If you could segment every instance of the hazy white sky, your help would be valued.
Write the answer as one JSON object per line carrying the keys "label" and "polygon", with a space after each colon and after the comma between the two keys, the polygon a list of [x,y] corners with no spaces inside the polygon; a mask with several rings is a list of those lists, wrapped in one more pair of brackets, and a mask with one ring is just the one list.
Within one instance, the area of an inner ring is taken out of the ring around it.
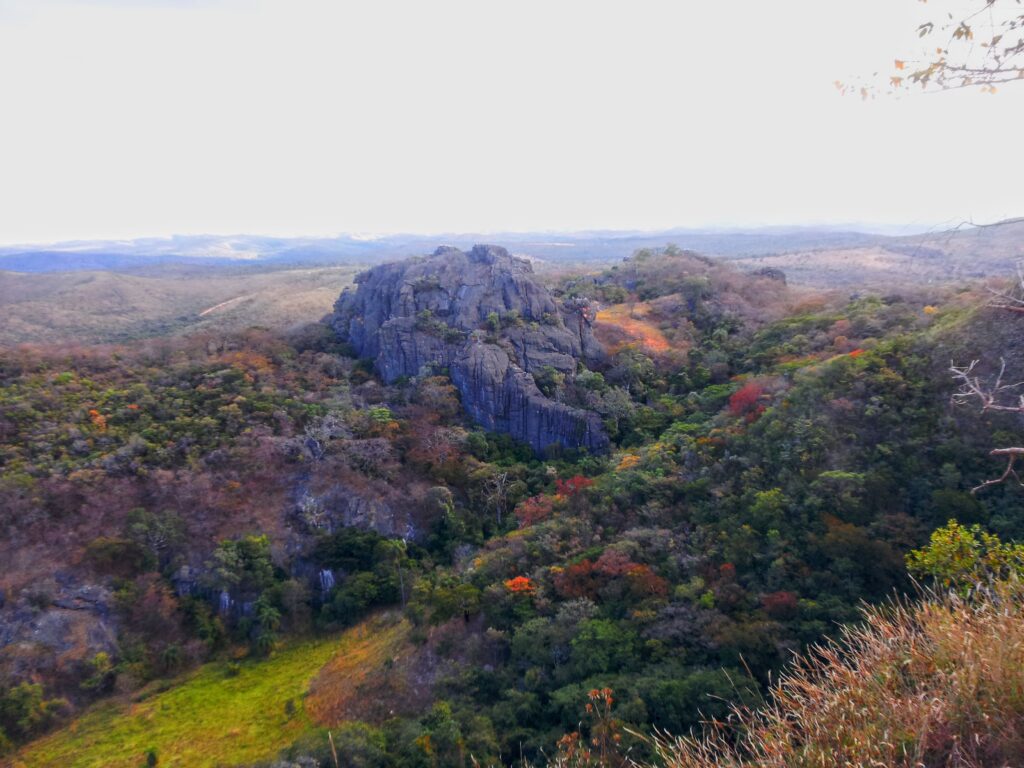
{"label": "hazy white sky", "polygon": [[286,0],[0,0],[0,243],[192,233],[309,234],[615,228],[841,222],[937,223],[971,217],[978,221],[1024,215],[1023,84],[990,95],[964,92],[867,101],[837,95],[832,81],[892,68],[893,57],[917,46],[914,30],[923,7],[918,0],[634,0],[398,1]]}

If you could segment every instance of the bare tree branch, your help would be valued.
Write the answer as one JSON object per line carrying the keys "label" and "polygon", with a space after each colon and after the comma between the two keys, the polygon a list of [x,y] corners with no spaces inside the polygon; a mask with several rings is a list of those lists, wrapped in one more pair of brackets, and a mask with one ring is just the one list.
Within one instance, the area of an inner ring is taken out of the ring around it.
{"label": "bare tree branch", "polygon": [[[1000,357],[1000,370],[994,380],[986,381],[976,371],[979,361],[975,360],[965,366],[957,366],[951,362],[949,369],[955,381],[959,382],[959,387],[950,400],[956,405],[966,405],[973,402],[979,404],[981,412],[998,412],[1024,414],[1024,394],[1014,391],[1023,386],[1024,381],[1004,385],[1003,381],[1006,371],[1006,360]],[[1017,473],[1015,466],[1017,459],[1024,455],[1024,447],[995,448],[989,452],[991,456],[1005,456],[1008,461],[1002,476],[985,481],[971,490],[973,494],[986,487],[1003,483],[1012,478],[1024,488],[1024,482]]]}
{"label": "bare tree branch", "polygon": [[1005,291],[1001,291],[991,288],[987,289],[995,298],[990,302],[990,306],[1015,312],[1024,312],[1024,262],[1018,262],[1016,267],[1017,271],[1017,283],[1012,289]]}
{"label": "bare tree branch", "polygon": [[835,82],[841,93],[856,93],[866,99],[883,90],[891,94],[902,93],[914,87],[933,92],[975,87],[987,93],[995,93],[999,84],[1024,83],[1024,4],[1019,0],[961,0],[963,11],[957,14],[934,11],[936,15],[917,26],[920,49],[894,59],[894,71],[883,77],[885,85]]}
{"label": "bare tree branch", "polygon": [[993,449],[989,454],[995,456],[1007,456],[1007,464],[1004,472],[1000,477],[988,480],[971,489],[972,494],[988,486],[1003,483],[1012,476],[1018,484],[1024,487],[1024,483],[1015,470],[1015,463],[1018,457],[1024,454],[1024,448],[1020,447],[1013,447],[1011,448]]}

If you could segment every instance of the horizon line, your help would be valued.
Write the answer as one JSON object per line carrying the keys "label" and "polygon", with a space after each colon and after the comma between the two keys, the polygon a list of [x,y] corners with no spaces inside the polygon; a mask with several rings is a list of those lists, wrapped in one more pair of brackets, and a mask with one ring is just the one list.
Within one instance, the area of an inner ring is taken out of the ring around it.
{"label": "horizon line", "polygon": [[339,231],[328,234],[274,234],[251,231],[223,232],[200,231],[118,237],[86,237],[39,241],[0,242],[0,249],[6,249],[83,246],[94,244],[135,244],[150,240],[172,241],[181,238],[213,238],[227,240],[234,238],[260,238],[278,240],[309,240],[318,241],[344,239],[369,242],[398,238],[428,239],[449,237],[458,238],[489,236],[501,237],[548,236],[649,236],[679,234],[759,234],[783,231],[815,230],[828,232],[884,235],[902,229],[909,235],[969,227],[982,227],[1023,221],[1024,217],[1010,217],[987,223],[977,223],[969,219],[951,220],[928,224],[913,223],[851,222],[766,224],[732,224],[697,226],[681,225],[654,228],[532,229],[489,229],[456,231],[450,230],[433,232],[396,230],[385,232],[358,231]]}

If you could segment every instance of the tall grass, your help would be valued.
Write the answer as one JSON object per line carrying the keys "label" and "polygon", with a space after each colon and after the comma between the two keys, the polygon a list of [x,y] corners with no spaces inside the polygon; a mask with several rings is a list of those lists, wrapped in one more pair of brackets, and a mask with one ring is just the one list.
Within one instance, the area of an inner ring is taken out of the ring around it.
{"label": "tall grass", "polygon": [[651,740],[657,764],[670,768],[823,768],[835,766],[867,766],[987,768],[1024,765],[1024,585],[1016,578],[973,589],[968,595],[927,593],[922,599],[863,609],[863,624],[844,629],[837,641],[814,647],[774,685],[767,706],[757,711],[737,710],[727,721],[707,723],[702,733],[685,737],[656,736]]}

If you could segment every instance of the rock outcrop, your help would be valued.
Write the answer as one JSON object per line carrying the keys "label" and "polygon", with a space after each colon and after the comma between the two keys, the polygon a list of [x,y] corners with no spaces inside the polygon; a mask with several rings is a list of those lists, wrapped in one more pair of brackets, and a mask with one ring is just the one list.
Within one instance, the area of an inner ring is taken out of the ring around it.
{"label": "rock outcrop", "polygon": [[355,287],[344,292],[336,304],[331,324],[361,357],[373,359],[380,375],[387,382],[445,368],[459,391],[464,405],[473,419],[487,429],[510,434],[540,452],[553,445],[603,452],[608,449],[608,440],[597,414],[570,407],[542,394],[533,375],[554,372],[572,378],[580,360],[600,360],[603,351],[592,334],[586,304],[559,303],[535,277],[530,262],[512,256],[502,247],[477,245],[468,252],[448,247],[438,248],[433,255],[375,267],[357,276]]}

